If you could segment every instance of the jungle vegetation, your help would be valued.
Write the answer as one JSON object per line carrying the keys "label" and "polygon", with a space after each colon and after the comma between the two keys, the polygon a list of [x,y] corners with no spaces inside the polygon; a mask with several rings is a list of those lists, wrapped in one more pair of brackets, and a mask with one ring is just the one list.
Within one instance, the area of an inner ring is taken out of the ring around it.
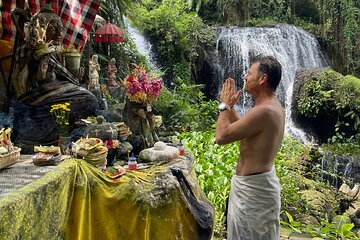
{"label": "jungle vegetation", "polygon": [[[240,26],[269,26],[279,23],[286,23],[298,26],[314,34],[330,57],[333,71],[305,84],[298,106],[300,113],[309,118],[317,118],[319,114],[331,112],[335,119],[332,133],[328,142],[320,147],[337,154],[354,155],[359,159],[359,110],[360,44],[360,2],[356,0],[179,0],[107,0],[102,4],[101,13],[103,17],[111,19],[124,27],[123,19],[119,12],[127,17],[152,40],[163,66],[162,71],[175,81],[170,89],[164,87],[161,95],[154,108],[163,118],[165,126],[180,125],[182,130],[176,136],[183,140],[187,147],[193,154],[196,161],[194,166],[199,182],[207,197],[214,205],[216,210],[214,236],[221,240],[225,237],[224,226],[225,203],[229,189],[229,183],[239,151],[237,144],[219,146],[214,143],[214,124],[217,116],[216,112],[217,100],[206,100],[201,90],[202,86],[194,84],[192,74],[196,60],[203,52],[215,46],[215,27],[225,25]],[[306,173],[304,165],[319,170],[319,162],[314,161],[321,159],[309,146],[305,146],[291,136],[286,136],[275,160],[276,170],[282,186],[282,225],[296,232],[305,232],[312,236],[327,239],[358,239],[352,231],[354,225],[347,223],[336,224],[333,219],[338,202],[331,186],[327,183],[318,182],[314,173]],[[120,79],[127,74],[126,63],[134,62],[146,65],[145,59],[137,53],[130,38],[112,51],[113,56],[123,60]],[[316,208],[308,198],[315,195],[327,204],[323,211]],[[304,221],[300,221],[300,216],[309,213],[319,219],[316,224],[308,224]],[[106,47],[100,44],[93,43],[96,51],[103,55],[103,63],[106,63]],[[120,11],[110,11],[116,8]]]}

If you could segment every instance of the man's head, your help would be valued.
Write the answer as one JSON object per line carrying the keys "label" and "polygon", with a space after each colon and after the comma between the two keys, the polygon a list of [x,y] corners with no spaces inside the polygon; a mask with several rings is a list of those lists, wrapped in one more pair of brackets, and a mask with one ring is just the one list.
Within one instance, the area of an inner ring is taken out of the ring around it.
{"label": "man's head", "polygon": [[258,70],[260,75],[267,75],[267,86],[274,91],[276,91],[277,87],[278,86],[281,79],[282,73],[282,67],[281,65],[274,57],[270,56],[256,56],[252,61],[252,65],[258,63]]}

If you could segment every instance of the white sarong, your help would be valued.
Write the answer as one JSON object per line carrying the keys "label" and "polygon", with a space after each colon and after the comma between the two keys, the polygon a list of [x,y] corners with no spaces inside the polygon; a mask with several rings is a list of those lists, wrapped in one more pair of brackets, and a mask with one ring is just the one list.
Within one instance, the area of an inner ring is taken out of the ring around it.
{"label": "white sarong", "polygon": [[280,239],[280,222],[280,185],[273,166],[272,171],[254,175],[244,176],[233,175],[231,182],[227,219],[227,228],[228,240],[276,240]]}

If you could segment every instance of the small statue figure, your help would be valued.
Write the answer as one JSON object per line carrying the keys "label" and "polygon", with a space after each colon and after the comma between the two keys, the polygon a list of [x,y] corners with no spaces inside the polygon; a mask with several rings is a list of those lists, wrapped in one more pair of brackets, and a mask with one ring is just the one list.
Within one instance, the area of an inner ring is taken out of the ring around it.
{"label": "small statue figure", "polygon": [[108,68],[108,75],[109,75],[108,79],[109,81],[109,85],[116,86],[118,85],[116,81],[116,75],[117,71],[116,62],[115,58],[112,58],[109,63]]}
{"label": "small statue figure", "polygon": [[99,76],[100,66],[98,62],[98,57],[96,54],[92,56],[92,60],[89,61],[89,86],[98,86],[99,84]]}

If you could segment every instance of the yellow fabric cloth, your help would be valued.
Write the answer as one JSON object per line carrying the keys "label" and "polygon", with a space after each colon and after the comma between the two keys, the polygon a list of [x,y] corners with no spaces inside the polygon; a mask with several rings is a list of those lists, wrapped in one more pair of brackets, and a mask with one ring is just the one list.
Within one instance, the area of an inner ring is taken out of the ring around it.
{"label": "yellow fabric cloth", "polygon": [[210,239],[212,227],[214,210],[212,205],[204,196],[199,187],[194,171],[182,169],[196,200],[203,206],[209,209],[206,219],[210,217],[210,233],[204,234],[201,221],[194,213],[193,208],[189,203],[176,177],[171,174],[170,167],[174,167],[174,164],[156,166],[139,171],[127,171],[126,174],[114,180],[108,177],[98,169],[82,160],[71,159],[63,162],[51,172],[15,192],[0,199],[0,239],[131,239],[157,240],[182,239]]}

